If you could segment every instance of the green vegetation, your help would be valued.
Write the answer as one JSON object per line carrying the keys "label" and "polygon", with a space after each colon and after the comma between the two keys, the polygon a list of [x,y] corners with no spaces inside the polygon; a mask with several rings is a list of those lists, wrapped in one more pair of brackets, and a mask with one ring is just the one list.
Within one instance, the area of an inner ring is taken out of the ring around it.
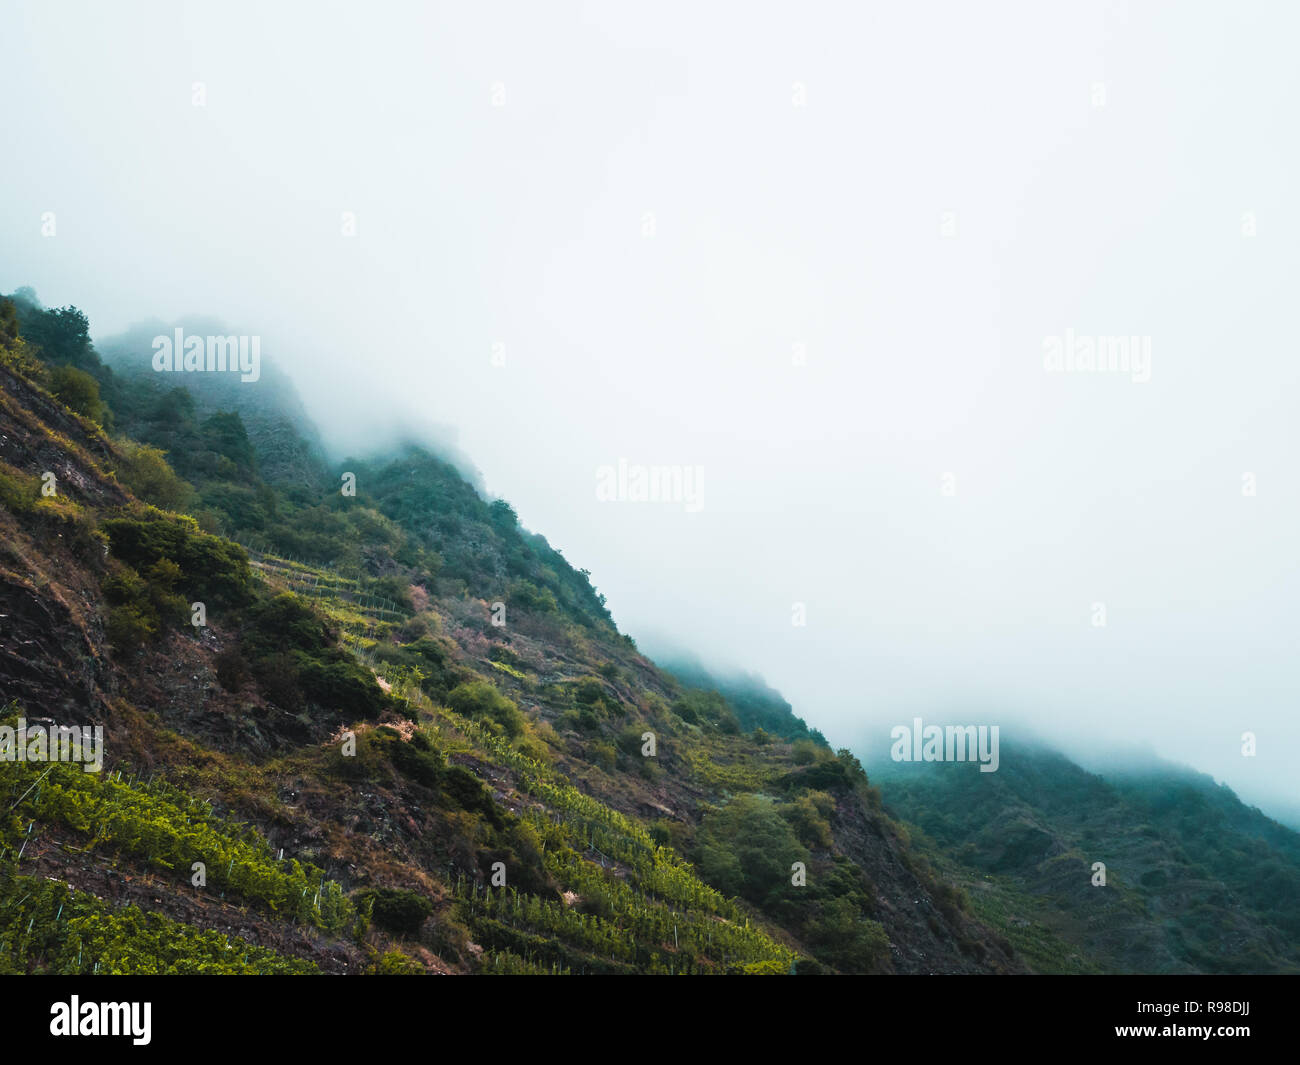
{"label": "green vegetation", "polygon": [[504,697],[490,684],[485,681],[476,681],[460,685],[447,696],[448,705],[459,714],[485,722],[490,729],[511,738],[519,736],[524,730],[525,722],[515,703]]}
{"label": "green vegetation", "polygon": [[[1241,803],[1230,790],[1192,772],[1159,766],[1101,776],[1086,772],[1059,754],[1030,746],[1004,745],[998,773],[980,774],[970,765],[935,763],[919,772],[886,772],[891,807],[924,830],[917,840],[953,879],[966,883],[976,913],[1002,932],[1041,971],[1295,972],[1300,964],[1300,837]],[[1094,886],[1094,861],[1106,864],[1107,886]],[[1129,929],[1120,939],[1109,932],[1116,919]]]}
{"label": "green vegetation", "polygon": [[0,798],[8,812],[6,825],[0,825],[0,839],[9,851],[17,851],[24,837],[21,822],[64,825],[84,840],[83,851],[103,851],[134,856],[152,868],[175,875],[178,885],[191,882],[194,862],[203,863],[207,890],[234,896],[274,914],[291,917],[333,932],[352,930],[358,917],[338,886],[320,870],[293,860],[277,862],[265,842],[250,830],[241,830],[216,818],[210,806],[161,781],[150,784],[123,782],[120,773],[87,773],[75,763],[15,763],[6,772]]}
{"label": "green vegetation", "polygon": [[200,930],[155,913],[145,913],[130,905],[117,910],[89,894],[43,878],[15,875],[13,863],[0,861],[0,974],[33,973],[59,975],[312,975],[319,971],[312,965],[216,932]]}
{"label": "green vegetation", "polygon": [[54,367],[50,374],[50,390],[54,396],[76,413],[96,422],[103,420],[105,408],[100,398],[98,381],[91,375],[70,365]]}
{"label": "green vegetation", "polygon": [[759,730],[765,734],[789,740],[807,739],[824,748],[829,747],[824,737],[815,729],[810,730],[804,721],[795,715],[792,707],[781,695],[754,676],[720,677],[710,672],[699,661],[669,658],[663,665],[685,685],[697,691],[694,698],[684,698],[675,709],[686,721],[714,720],[722,716],[716,700],[724,701],[738,728],[748,732]]}
{"label": "green vegetation", "polygon": [[151,570],[157,563],[170,562],[177,567],[178,579],[185,581],[188,592],[198,599],[214,605],[239,605],[249,602],[252,596],[252,582],[246,553],[237,545],[200,531],[194,518],[169,514],[152,508],[147,508],[137,515],[108,518],[100,526],[108,536],[114,556],[140,572]]}
{"label": "green vegetation", "polygon": [[[0,307],[0,369],[15,386],[0,397],[3,430],[45,454],[57,449],[75,492],[44,498],[32,463],[0,466],[0,500],[11,541],[3,564],[45,613],[39,640],[29,640],[40,705],[88,705],[111,732],[115,770],[96,776],[73,766],[25,764],[0,775],[0,861],[21,865],[0,886],[0,967],[44,971],[314,971],[318,966],[253,949],[200,928],[205,907],[233,907],[262,934],[332,971],[529,973],[786,973],[888,971],[895,963],[967,971],[1001,968],[965,897],[913,856],[851,754],[835,751],[756,678],[714,678],[701,669],[663,673],[618,631],[588,575],[523,527],[508,502],[488,499],[450,462],[417,447],[333,466],[321,456],[286,387],[269,373],[255,387],[142,372],[130,362],[149,346],[125,342],[110,368],[91,345],[84,315],[20,294]],[[148,881],[154,913],[30,885],[60,862]],[[927,916],[877,902],[925,896]],[[205,604],[206,628],[189,625],[191,603]],[[911,954],[888,949],[895,933],[915,940]],[[355,478],[355,495],[339,491],[343,473]],[[890,879],[879,893],[865,866]]]}
{"label": "green vegetation", "polygon": [[358,892],[353,900],[358,907],[369,911],[371,918],[376,924],[400,935],[415,936],[419,934],[423,921],[433,913],[433,905],[428,899],[408,890],[392,888],[373,888]]}

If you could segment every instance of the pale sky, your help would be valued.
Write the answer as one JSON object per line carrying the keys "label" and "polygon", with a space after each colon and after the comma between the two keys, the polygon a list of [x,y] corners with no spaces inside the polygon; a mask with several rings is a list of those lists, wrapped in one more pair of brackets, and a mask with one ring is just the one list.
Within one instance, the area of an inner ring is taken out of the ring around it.
{"label": "pale sky", "polygon": [[[591,575],[623,628],[651,645],[674,642],[710,661],[759,671],[838,746],[875,747],[915,715],[980,723],[1022,718],[1071,747],[1144,744],[1224,780],[1253,802],[1297,803],[1300,492],[1294,287],[1300,278],[1299,11],[1292,3],[799,3],[81,3],[1,1],[6,158],[0,176],[0,291],[32,284],[47,305],[78,304],[102,338],[144,318],[203,313],[263,337],[263,357],[293,375],[327,442],[340,453],[367,446],[395,422],[450,425],[491,489]],[[596,469],[619,463],[702,467],[703,507],[599,500]],[[1044,345],[1066,336],[1147,338],[1151,380],[1120,373],[1047,373]],[[1257,757],[1239,753],[1246,730],[1258,735]]]}

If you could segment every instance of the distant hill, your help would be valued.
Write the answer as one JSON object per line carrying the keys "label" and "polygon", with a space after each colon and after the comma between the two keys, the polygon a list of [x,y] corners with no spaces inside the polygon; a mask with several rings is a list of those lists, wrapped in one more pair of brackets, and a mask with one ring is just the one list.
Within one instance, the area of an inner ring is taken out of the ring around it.
{"label": "distant hill", "polygon": [[[1241,802],[1230,789],[1188,769],[1155,763],[1136,764],[1104,774],[1088,773],[1062,754],[1042,745],[1003,742],[999,771],[982,775],[972,763],[880,763],[871,767],[891,813],[923,830],[914,840],[970,892],[975,911],[1004,932],[1042,971],[1179,972],[1300,972],[1300,835]],[[1105,863],[1106,886],[1093,886],[1093,863]]]}

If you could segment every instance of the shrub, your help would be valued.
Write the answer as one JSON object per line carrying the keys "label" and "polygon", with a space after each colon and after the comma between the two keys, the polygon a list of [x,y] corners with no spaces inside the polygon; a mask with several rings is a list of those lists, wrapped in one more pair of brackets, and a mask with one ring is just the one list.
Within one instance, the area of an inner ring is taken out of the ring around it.
{"label": "shrub", "polygon": [[411,742],[400,742],[394,745],[392,752],[392,760],[397,769],[411,779],[429,788],[437,788],[443,763],[438,755],[427,749],[429,741],[425,740],[425,750],[417,746],[416,739],[424,739],[423,734],[417,733]]}
{"label": "shrub", "polygon": [[338,661],[322,661],[299,652],[293,655],[298,683],[304,696],[312,702],[335,709],[351,717],[370,719],[377,717],[388,704],[388,698],[379,686],[372,673],[339,652]]}
{"label": "shrub", "polygon": [[316,654],[335,646],[336,639],[326,620],[305,601],[289,593],[284,593],[256,603],[245,613],[249,623],[242,638],[249,653],[257,657],[278,651],[300,651],[310,654]]}
{"label": "shrub", "polygon": [[119,651],[129,651],[141,646],[157,632],[156,619],[136,604],[121,604],[110,608],[106,625],[106,633],[112,646]]}
{"label": "shrub", "polygon": [[423,975],[425,971],[421,965],[404,953],[394,950],[385,953],[376,960],[368,971],[370,975]]}
{"label": "shrub", "polygon": [[122,456],[116,472],[120,480],[139,498],[163,510],[178,511],[184,509],[193,497],[193,489],[173,471],[166,459],[166,453],[159,448],[128,441],[121,444]]}
{"label": "shrub", "polygon": [[352,896],[360,909],[368,903],[371,908],[371,918],[375,924],[395,934],[417,936],[423,923],[433,912],[433,904],[428,898],[406,889],[381,887],[365,889]]}
{"label": "shrub", "polygon": [[26,474],[7,464],[0,464],[0,506],[13,513],[24,513],[30,510],[40,497],[41,482],[37,477]]}
{"label": "shrub", "polygon": [[645,725],[632,725],[621,730],[616,739],[616,744],[619,750],[630,757],[642,758],[643,736],[647,729]]}
{"label": "shrub", "polygon": [[130,567],[119,565],[100,585],[110,606],[106,629],[111,645],[119,651],[136,649],[163,628],[164,623],[177,624],[185,617],[186,601],[171,590],[180,576],[179,567],[164,558],[149,568],[147,581]]}
{"label": "shrub", "polygon": [[888,953],[889,941],[881,925],[877,922],[863,917],[850,899],[840,898],[823,904],[820,915],[808,923],[805,932],[805,939],[821,960],[846,973],[868,973],[874,971]]}
{"label": "shrub", "polygon": [[444,793],[461,809],[483,813],[492,824],[500,824],[500,815],[491,796],[476,777],[469,771],[458,765],[449,765],[440,773],[440,784]]}
{"label": "shrub", "polygon": [[260,657],[253,662],[252,673],[259,689],[269,702],[283,709],[297,711],[303,709],[304,702],[303,695],[299,686],[295,659],[290,654],[282,653]]}
{"label": "shrub", "polygon": [[142,515],[108,519],[101,523],[116,556],[142,572],[161,559],[170,559],[179,566],[189,593],[206,602],[244,604],[252,598],[252,578],[246,552],[237,545],[200,531],[192,518],[169,515],[151,508]]}
{"label": "shrub", "polygon": [[703,820],[699,838],[698,865],[706,879],[724,893],[740,895],[759,905],[776,901],[789,884],[791,862],[809,860],[806,851],[773,801],[761,795],[741,794],[732,799],[726,806],[709,812]]}
{"label": "shrub", "polygon": [[491,684],[481,680],[460,684],[449,693],[447,700],[450,707],[462,715],[487,722],[490,729],[513,738],[524,732],[525,720],[514,702],[501,695]]}
{"label": "shrub", "polygon": [[585,677],[574,687],[574,700],[581,705],[593,706],[604,701],[605,697],[605,690],[600,681],[593,677]]}
{"label": "shrub", "polygon": [[510,586],[508,598],[511,605],[531,612],[543,614],[559,613],[559,605],[553,593],[548,589],[540,587],[528,581],[518,581]]}
{"label": "shrub", "polygon": [[69,365],[56,366],[50,373],[50,392],[74,412],[98,423],[103,420],[105,409],[100,397],[98,381],[88,373]]}

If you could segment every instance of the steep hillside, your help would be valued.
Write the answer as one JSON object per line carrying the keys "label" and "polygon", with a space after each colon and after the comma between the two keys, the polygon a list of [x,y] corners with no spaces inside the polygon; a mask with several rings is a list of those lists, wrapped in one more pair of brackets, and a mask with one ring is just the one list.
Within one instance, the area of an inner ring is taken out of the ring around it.
{"label": "steep hillside", "polygon": [[1024,968],[1007,941],[971,914],[968,899],[912,850],[849,751],[833,752],[792,715],[755,716],[763,701],[690,687],[650,662],[617,628],[588,575],[519,524],[507,502],[486,500],[446,461],[418,446],[329,468],[286,390],[272,375],[213,394],[206,374],[152,374],[123,356],[112,371],[100,361],[79,311],[45,309],[27,294],[0,310],[0,614],[0,704],[5,721],[104,727],[104,771],[36,761],[0,761],[0,965],[19,972],[228,971],[576,973],[1005,972]]}
{"label": "steep hillside", "polygon": [[780,694],[755,675],[712,670],[696,658],[679,653],[659,656],[660,664],[683,683],[695,688],[719,692],[734,710],[741,728],[788,739],[810,738],[824,747],[827,741],[818,730],[808,728],[807,724],[795,714],[792,707]]}
{"label": "steep hillside", "polygon": [[[1085,771],[1060,754],[1038,745],[1003,743],[999,771],[983,775],[970,763],[921,763],[881,766],[875,775],[885,788],[891,811],[924,830],[918,845],[969,891],[975,912],[1003,931],[1035,968],[1045,971],[1176,972],[1300,972],[1300,836],[1241,803],[1231,790],[1189,770],[1155,764],[1099,775]],[[1094,862],[1105,863],[1105,886],[1095,883]]]}

